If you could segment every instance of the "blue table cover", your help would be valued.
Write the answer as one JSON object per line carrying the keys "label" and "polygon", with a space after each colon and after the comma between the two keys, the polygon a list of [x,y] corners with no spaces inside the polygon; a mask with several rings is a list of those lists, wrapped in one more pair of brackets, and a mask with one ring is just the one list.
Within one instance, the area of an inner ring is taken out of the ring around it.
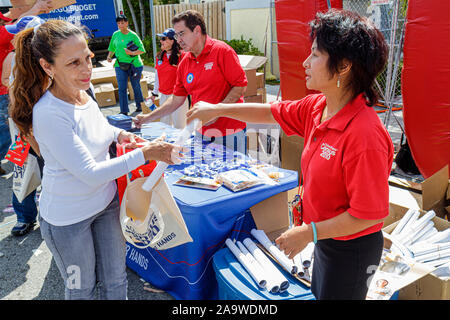
{"label": "blue table cover", "polygon": [[[225,241],[228,237],[241,240],[249,235],[251,229],[255,227],[249,208],[258,203],[276,194],[289,190],[298,186],[298,174],[294,171],[278,169],[285,174],[279,181],[279,185],[259,185],[243,191],[234,192],[223,186],[215,191],[172,185],[182,174],[176,170],[178,166],[172,166],[173,171],[166,172],[164,177],[179,207],[193,241],[189,243],[170,249],[160,251],[152,248],[140,249],[127,242],[127,266],[133,270],[142,278],[156,287],[166,291],[176,299],[193,300],[218,298],[218,288],[212,263],[213,255],[224,246]],[[157,137],[164,131],[173,130],[160,123],[155,123],[155,129],[152,136]],[[152,128],[146,128],[144,133],[148,136]]]}

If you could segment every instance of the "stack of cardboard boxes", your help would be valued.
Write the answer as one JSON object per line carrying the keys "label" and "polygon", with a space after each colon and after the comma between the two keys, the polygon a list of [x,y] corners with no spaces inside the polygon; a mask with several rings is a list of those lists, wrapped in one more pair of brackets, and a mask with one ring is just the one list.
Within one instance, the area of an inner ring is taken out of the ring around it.
{"label": "stack of cardboard boxes", "polygon": [[257,72],[257,69],[264,65],[268,58],[261,56],[238,55],[239,60],[245,72],[248,82],[245,94],[244,95],[244,102],[266,103],[266,98],[265,77],[263,72]]}
{"label": "stack of cardboard boxes", "polygon": [[[12,19],[16,19],[22,14],[26,12],[32,8],[32,7],[36,2],[36,0],[10,0],[12,7],[9,11],[10,11],[11,17]],[[53,10],[67,6],[76,3],[76,0],[52,0],[52,6],[51,10]]]}
{"label": "stack of cardboard boxes", "polygon": [[93,68],[91,82],[94,86],[94,91],[99,107],[103,107],[115,105],[118,99],[118,85],[114,68],[106,66],[108,67],[101,67]]}
{"label": "stack of cardboard boxes", "polygon": [[[91,82],[94,86],[94,92],[97,100],[100,107],[103,107],[115,105],[118,101],[118,85],[115,71],[112,63],[110,64],[104,64],[104,66],[100,67],[93,68]],[[145,100],[149,95],[149,86],[148,88],[149,80],[143,75],[140,81],[143,96]],[[130,100],[134,100],[134,93],[131,86],[130,82],[128,82],[128,91]]]}
{"label": "stack of cardboard boxes", "polygon": [[[448,219],[450,212],[448,205],[450,198],[449,169],[447,165],[430,177],[419,183],[403,178],[399,178],[395,176],[390,176],[389,181],[389,216],[385,219],[383,231],[390,234],[401,219],[409,209],[415,209],[421,212],[421,215],[430,210],[434,210],[436,214],[432,221],[439,232],[450,228],[450,223]],[[443,280],[431,273],[426,275],[399,290],[399,299],[404,300],[427,300],[431,299],[440,300],[450,300],[450,279]]]}

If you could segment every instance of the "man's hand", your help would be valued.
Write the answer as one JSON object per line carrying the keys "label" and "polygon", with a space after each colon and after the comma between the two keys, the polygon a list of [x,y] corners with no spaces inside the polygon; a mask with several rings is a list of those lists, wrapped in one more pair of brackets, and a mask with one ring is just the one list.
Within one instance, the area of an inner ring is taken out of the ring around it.
{"label": "man's hand", "polygon": [[51,11],[52,9],[52,1],[50,0],[37,0],[35,4],[33,5],[32,9],[36,10],[36,15],[42,13],[47,13]]}
{"label": "man's hand", "polygon": [[132,118],[133,123],[134,123],[137,128],[141,128],[142,125],[150,121],[149,116],[151,114],[138,114],[136,117]]}
{"label": "man's hand", "polygon": [[219,110],[218,105],[211,104],[203,101],[199,101],[186,113],[187,119],[187,124],[191,122],[195,118],[199,119],[203,126],[209,125],[215,122],[219,116]]}

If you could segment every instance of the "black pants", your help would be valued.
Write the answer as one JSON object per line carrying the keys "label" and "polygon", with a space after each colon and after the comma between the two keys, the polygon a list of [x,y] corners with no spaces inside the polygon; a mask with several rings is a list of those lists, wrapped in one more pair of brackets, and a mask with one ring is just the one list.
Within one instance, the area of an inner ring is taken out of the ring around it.
{"label": "black pants", "polygon": [[380,261],[383,248],[383,240],[382,231],[371,234],[354,239],[345,241],[335,240],[331,239],[319,240],[315,247],[311,289],[317,300],[365,300],[368,289],[368,280],[374,273]]}

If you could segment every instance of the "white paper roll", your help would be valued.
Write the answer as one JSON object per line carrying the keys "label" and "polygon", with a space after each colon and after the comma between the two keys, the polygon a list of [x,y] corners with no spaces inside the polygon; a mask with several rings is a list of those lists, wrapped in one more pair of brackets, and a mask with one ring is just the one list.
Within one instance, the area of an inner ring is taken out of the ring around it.
{"label": "white paper roll", "polygon": [[435,224],[431,221],[429,221],[422,229],[414,234],[411,238],[408,244],[409,245],[413,245],[413,244],[421,241],[420,239],[432,229],[433,229],[434,225]]}
{"label": "white paper roll", "polygon": [[388,233],[383,231],[383,237],[391,241],[392,242],[391,251],[394,251],[408,258],[413,258],[413,255],[411,251],[405,246],[402,243],[397,237],[398,236],[394,236]]}
{"label": "white paper roll", "polygon": [[301,277],[305,276],[304,275],[304,268],[300,253],[298,253],[293,259],[294,264],[297,268],[297,274]]}
{"label": "white paper roll", "polygon": [[427,242],[428,244],[427,240],[438,233],[437,229],[434,227],[433,227],[421,236],[415,243]]}
{"label": "white paper roll", "polygon": [[253,229],[252,228],[251,233],[278,261],[282,266],[292,274],[296,274],[298,270],[297,269],[297,268],[291,260],[272,243],[263,230],[259,230]]}
{"label": "white paper roll", "polygon": [[398,234],[394,235],[397,239],[401,240],[402,238],[403,237],[408,234],[410,228],[417,220],[420,214],[421,213],[417,210],[415,210],[412,214],[410,218],[406,223],[402,229]]}
{"label": "white paper roll", "polygon": [[449,249],[445,249],[441,251],[438,251],[427,254],[421,255],[417,257],[415,257],[416,261],[422,262],[426,262],[434,260],[441,260],[439,259],[450,257],[450,247]]}
{"label": "white paper roll", "polygon": [[428,222],[436,216],[436,213],[432,210],[430,210],[413,224],[412,227],[413,230],[419,230],[423,228]]}
{"label": "white paper roll", "polygon": [[251,260],[228,238],[225,242],[227,246],[247,271],[250,275],[253,278],[260,288],[264,288],[266,284],[266,280],[264,280],[263,272],[259,265],[258,265],[256,260]]}
{"label": "white paper roll", "polygon": [[443,242],[449,242],[450,240],[450,228],[447,229],[442,231],[440,231],[435,235],[427,239],[425,240],[430,243]]}
{"label": "white paper roll", "polygon": [[414,209],[409,209],[401,219],[391,234],[394,235],[395,235],[399,234],[410,219],[416,210]]}
{"label": "white paper roll", "polygon": [[433,260],[426,262],[421,262],[424,264],[428,266],[435,267],[435,268],[439,267],[448,263],[450,263],[450,257],[446,257],[448,258],[445,258]]}
{"label": "white paper roll", "polygon": [[445,242],[447,243],[438,243],[430,244],[426,243],[422,245],[417,245],[413,247],[410,247],[411,252],[413,253],[415,258],[416,258],[422,255],[431,253],[444,250],[450,248],[450,242]]}
{"label": "white paper roll", "polygon": [[256,244],[249,238],[247,238],[242,241],[249,251],[260,264],[266,272],[266,278],[271,280],[268,282],[272,282],[277,283],[280,291],[281,292],[285,291],[289,286],[289,282],[272,262],[265,254],[262,250],[258,248]]}
{"label": "white paper roll", "polygon": [[302,261],[304,268],[310,268],[311,266],[313,254],[315,246],[316,245],[312,242],[310,242],[300,253]]}
{"label": "white paper roll", "polygon": [[241,251],[248,259],[252,261],[252,265],[254,265],[257,267],[254,269],[258,269],[258,273],[261,273],[262,280],[263,278],[265,282],[265,287],[269,292],[273,293],[277,293],[279,290],[279,286],[276,282],[272,277],[268,277],[263,267],[240,241],[237,241],[236,243],[238,247]]}

